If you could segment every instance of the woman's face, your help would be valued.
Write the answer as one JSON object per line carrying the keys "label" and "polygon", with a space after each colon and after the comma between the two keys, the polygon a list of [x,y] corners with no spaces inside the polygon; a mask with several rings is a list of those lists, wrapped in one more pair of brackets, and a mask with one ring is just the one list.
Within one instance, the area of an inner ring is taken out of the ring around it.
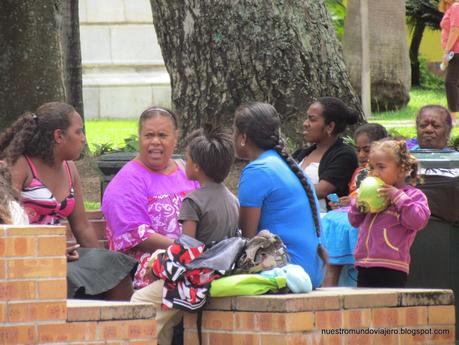
{"label": "woman's face", "polygon": [[359,163],[360,166],[365,167],[368,162],[370,151],[371,144],[371,140],[370,139],[366,133],[360,133],[355,139],[356,151]]}
{"label": "woman's face", "polygon": [[173,121],[169,116],[157,115],[147,119],[143,122],[139,132],[139,159],[149,168],[155,171],[161,171],[167,168],[169,164],[177,143],[178,133],[174,126]]}
{"label": "woman's face", "polygon": [[417,137],[418,143],[421,148],[430,149],[442,149],[447,146],[447,144],[450,133],[451,130],[447,124],[445,115],[439,112],[434,109],[425,109],[419,116],[416,123]]}
{"label": "woman's face", "polygon": [[76,112],[72,112],[74,113],[69,114],[70,126],[63,133],[58,143],[62,153],[63,153],[63,160],[75,160],[79,158],[82,151],[86,142],[85,135],[83,131],[83,122],[81,116]]}
{"label": "woman's face", "polygon": [[306,113],[306,118],[303,123],[304,130],[303,133],[305,140],[310,143],[320,143],[324,138],[329,137],[327,130],[328,126],[325,122],[325,118],[323,116],[323,108],[321,104],[315,101],[308,109]]}

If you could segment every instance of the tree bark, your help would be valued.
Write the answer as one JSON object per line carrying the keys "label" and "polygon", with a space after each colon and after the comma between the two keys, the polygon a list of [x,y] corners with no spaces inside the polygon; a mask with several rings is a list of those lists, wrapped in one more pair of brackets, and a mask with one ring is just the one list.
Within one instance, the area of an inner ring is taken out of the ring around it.
{"label": "tree bark", "polygon": [[371,77],[372,111],[396,110],[404,106],[409,102],[409,92],[411,85],[410,64],[406,39],[405,16],[405,0],[348,0],[347,15],[345,21],[345,30],[343,44],[345,61],[348,68],[352,84],[358,93],[360,93],[361,48],[360,17],[360,1],[368,1],[370,30],[370,61]]}
{"label": "tree bark", "polygon": [[75,67],[80,59],[79,42],[78,24],[78,7],[77,0],[56,0],[50,1],[20,0],[2,0],[0,4],[0,44],[2,48],[0,52],[0,131],[7,126],[26,110],[33,110],[43,103],[51,101],[63,101],[75,105],[82,112],[81,81],[81,67]]}
{"label": "tree bark", "polygon": [[247,0],[243,1],[211,0],[151,0],[154,23],[165,64],[171,79],[173,108],[181,114],[183,136],[206,122],[215,122],[228,126],[232,123],[235,108],[243,102],[252,101],[264,101],[273,104],[281,115],[284,133],[297,144],[302,140],[302,126],[305,110],[319,96],[337,96],[363,115],[359,100],[352,89],[342,57],[341,45],[337,39],[332,22],[323,1],[309,0]]}
{"label": "tree bark", "polygon": [[416,20],[413,31],[412,38],[410,45],[409,53],[411,66],[411,86],[421,86],[420,75],[419,50],[423,35],[425,27],[425,23]]}
{"label": "tree bark", "polygon": [[63,60],[65,90],[66,102],[74,106],[74,107],[84,119],[84,113],[82,87],[82,64],[80,40],[79,19],[79,0],[68,0],[63,2],[61,11],[62,15],[61,32],[60,38]]}

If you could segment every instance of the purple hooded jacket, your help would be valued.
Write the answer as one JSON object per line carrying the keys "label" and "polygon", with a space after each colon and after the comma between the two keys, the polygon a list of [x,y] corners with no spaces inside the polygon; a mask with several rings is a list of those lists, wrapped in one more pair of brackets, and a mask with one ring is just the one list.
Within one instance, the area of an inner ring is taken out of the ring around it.
{"label": "purple hooded jacket", "polygon": [[427,199],[423,192],[416,188],[409,185],[406,185],[398,191],[390,206],[385,210],[379,213],[369,213],[365,214],[359,212],[355,198],[351,202],[351,208],[348,215],[350,223],[359,229],[358,240],[354,254],[355,258],[355,265],[363,267],[384,267],[409,273],[410,255],[410,250],[417,232],[425,227],[430,216],[430,211],[428,205]]}

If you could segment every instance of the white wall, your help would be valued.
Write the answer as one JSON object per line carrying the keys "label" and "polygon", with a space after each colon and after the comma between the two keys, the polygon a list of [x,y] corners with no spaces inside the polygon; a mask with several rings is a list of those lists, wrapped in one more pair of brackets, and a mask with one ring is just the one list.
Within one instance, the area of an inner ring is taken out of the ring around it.
{"label": "white wall", "polygon": [[170,80],[164,64],[152,22],[151,8],[149,0],[79,0],[80,29],[83,71],[83,94],[86,118],[125,118],[132,117],[137,118],[142,111],[149,106],[154,105],[170,106]]}

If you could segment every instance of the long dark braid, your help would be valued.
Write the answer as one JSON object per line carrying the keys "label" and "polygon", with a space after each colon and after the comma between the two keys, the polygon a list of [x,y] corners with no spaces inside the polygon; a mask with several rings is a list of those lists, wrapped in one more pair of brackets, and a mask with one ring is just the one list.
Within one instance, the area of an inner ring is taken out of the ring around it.
{"label": "long dark braid", "polygon": [[[317,237],[320,237],[320,227],[319,214],[315,200],[313,191],[304,174],[294,160],[286,150],[280,135],[280,119],[276,109],[271,104],[257,102],[242,105],[236,109],[235,126],[239,132],[246,134],[253,144],[259,148],[264,150],[273,149],[282,157],[292,171],[296,175],[305,191],[309,202],[312,213],[316,231]],[[324,248],[319,243],[318,250],[318,254],[325,264],[328,262],[328,256]]]}
{"label": "long dark braid", "polygon": [[[299,180],[301,184],[304,189],[310,205],[314,222],[317,237],[320,238],[321,231],[318,208],[314,197],[314,193],[303,172],[295,161],[291,156],[286,149],[283,141],[280,135],[273,135],[272,138],[274,143],[276,143],[273,148],[284,160]],[[323,260],[324,264],[328,263],[328,255],[326,251],[323,246],[319,243],[317,250],[319,257]]]}

